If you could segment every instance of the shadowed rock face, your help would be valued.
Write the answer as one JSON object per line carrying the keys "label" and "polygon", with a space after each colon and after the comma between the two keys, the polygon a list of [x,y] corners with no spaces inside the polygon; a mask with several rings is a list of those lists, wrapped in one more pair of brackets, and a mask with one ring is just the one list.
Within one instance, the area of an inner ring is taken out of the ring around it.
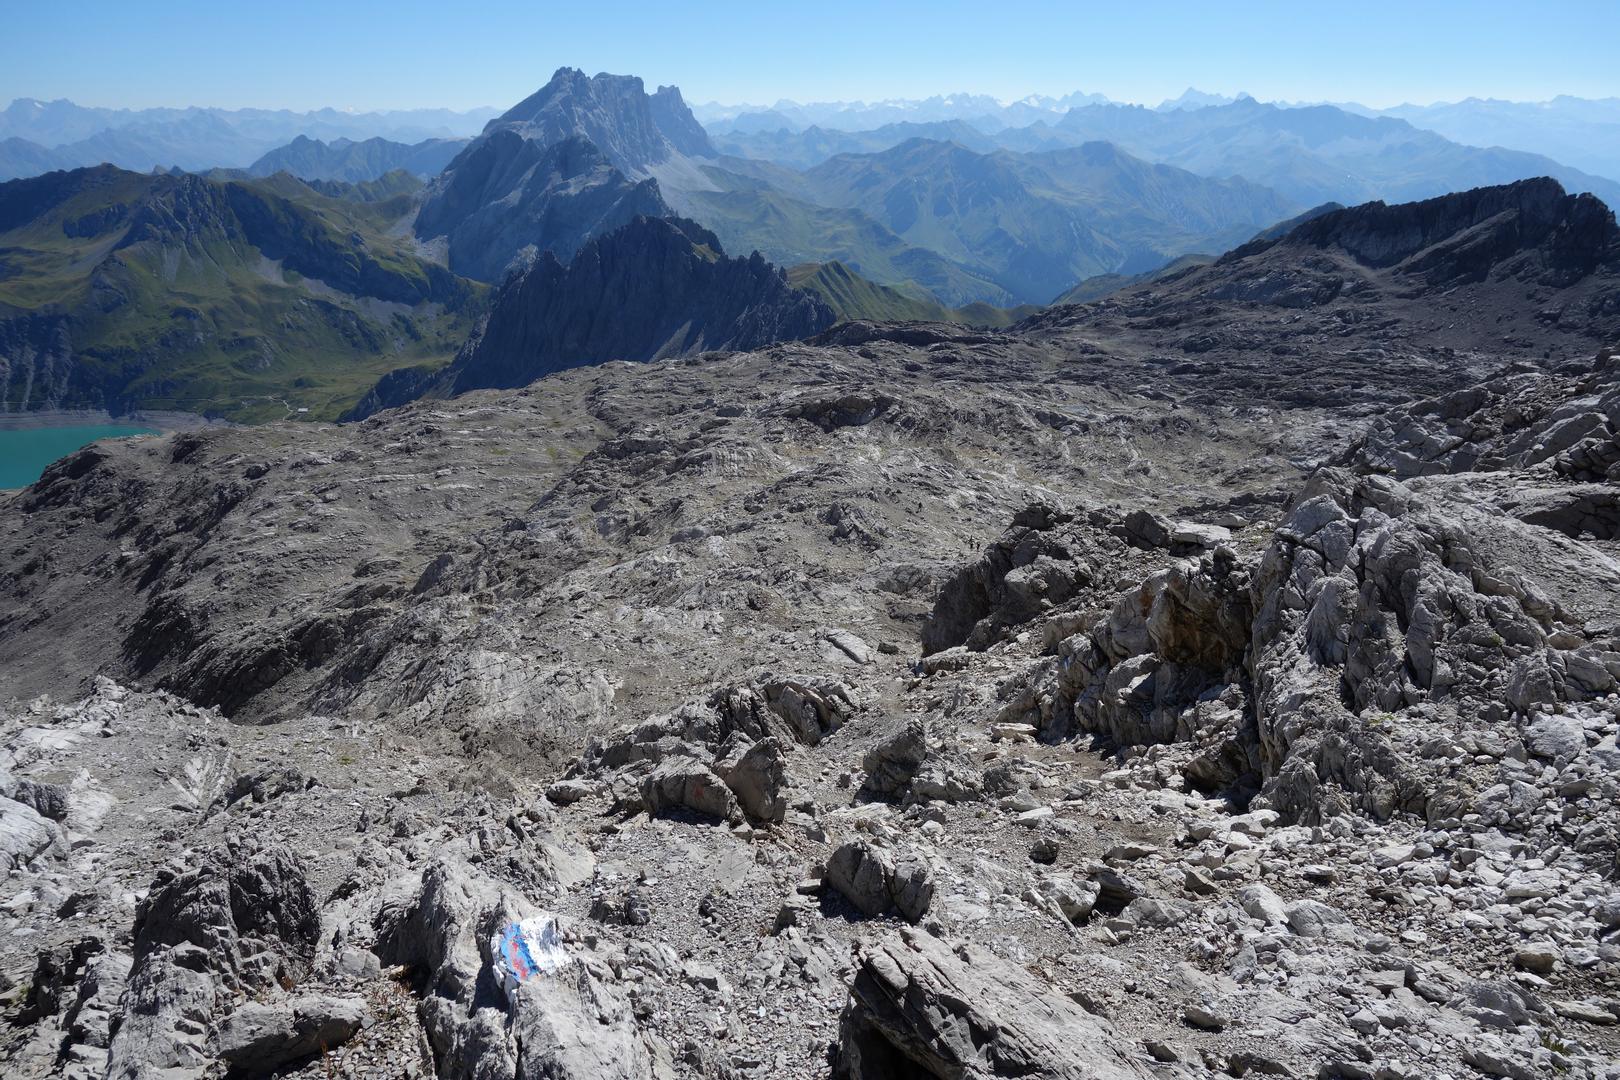
{"label": "shadowed rock face", "polygon": [[531,139],[512,129],[499,129],[479,139],[460,154],[428,191],[414,227],[419,238],[448,237],[448,259],[453,270],[482,281],[499,282],[517,260],[537,252],[551,252],[566,261],[590,238],[619,227],[641,215],[661,217],[670,213],[653,181],[632,182],[584,135],[572,135],[552,144]]}
{"label": "shadowed rock face", "polygon": [[834,314],[817,296],[790,288],[784,275],[756,253],[747,258],[727,258],[714,235],[689,222],[643,218],[585,247],[566,268],[555,258],[542,257],[535,267],[503,289],[481,334],[462,355],[452,391],[519,386],[564,367],[610,359],[648,360],[709,350],[758,348],[775,341],[807,337],[831,325]]}
{"label": "shadowed rock face", "polygon": [[783,273],[756,253],[745,259],[726,257],[714,235],[689,221],[643,218],[589,243],[566,266],[550,251],[501,287],[487,322],[447,371],[434,375],[398,372],[383,380],[350,415],[356,419],[429,392],[459,394],[473,389],[518,387],[562,369],[615,360],[645,361],[714,350],[744,350],[812,335],[832,325],[835,313],[814,294],[792,288]]}

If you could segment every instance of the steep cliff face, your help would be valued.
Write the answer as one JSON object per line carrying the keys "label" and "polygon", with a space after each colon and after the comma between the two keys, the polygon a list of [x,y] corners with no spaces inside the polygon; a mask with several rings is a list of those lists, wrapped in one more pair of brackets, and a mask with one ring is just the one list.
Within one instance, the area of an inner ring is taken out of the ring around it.
{"label": "steep cliff face", "polygon": [[0,317],[0,413],[55,408],[62,405],[70,390],[70,381],[74,369],[71,333],[66,316],[30,314],[8,319]]}
{"label": "steep cliff face", "polygon": [[691,112],[676,86],[660,86],[648,99],[648,107],[656,127],[675,150],[685,155],[699,157],[715,157],[718,152],[709,139],[707,132]]}
{"label": "steep cliff face", "polygon": [[817,296],[791,287],[785,274],[756,253],[746,258],[727,258],[713,234],[686,220],[640,217],[625,227],[587,243],[567,266],[550,252],[543,253],[529,269],[508,279],[498,292],[486,323],[445,371],[401,370],[387,375],[349,416],[352,420],[427,394],[459,394],[473,389],[517,387],[559,370],[614,360],[645,361],[710,350],[751,349],[779,341],[810,336],[833,324],[837,315]]}
{"label": "steep cliff face", "polygon": [[670,213],[653,180],[631,181],[585,136],[571,135],[549,145],[509,128],[490,132],[463,151],[427,191],[415,224],[416,235],[425,239],[447,237],[449,265],[457,273],[488,282],[499,282],[517,260],[541,251],[553,251],[566,260],[589,238],[622,226],[639,215],[660,217]]}

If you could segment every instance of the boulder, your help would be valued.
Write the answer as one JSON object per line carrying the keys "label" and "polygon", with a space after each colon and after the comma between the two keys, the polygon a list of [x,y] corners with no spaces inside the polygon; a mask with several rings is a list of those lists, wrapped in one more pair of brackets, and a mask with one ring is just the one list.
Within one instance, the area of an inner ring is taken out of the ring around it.
{"label": "boulder", "polygon": [[752,744],[733,762],[717,763],[717,772],[734,794],[743,811],[751,818],[761,821],[780,822],[785,818],[787,806],[785,791],[787,786],[786,747],[776,737],[767,737]]}
{"label": "boulder", "polygon": [[1586,752],[1585,728],[1578,719],[1572,716],[1543,713],[1535,716],[1525,728],[1524,741],[1530,753],[1560,769]]}
{"label": "boulder", "polygon": [[216,1052],[237,1076],[267,1076],[292,1062],[339,1047],[370,1021],[362,999],[321,996],[302,996],[274,1003],[248,1002],[237,1008],[220,1026],[216,1040]]}
{"label": "boulder", "polygon": [[41,856],[65,848],[65,840],[61,828],[54,822],[38,813],[33,807],[9,798],[0,798],[0,866],[7,870],[23,867]]}
{"label": "boulder", "polygon": [[1277,894],[1267,886],[1260,884],[1251,884],[1238,890],[1237,899],[1246,914],[1268,926],[1284,926],[1288,920],[1288,908]]}
{"label": "boulder", "polygon": [[825,736],[841,727],[860,707],[860,699],[853,687],[840,679],[820,676],[790,674],[766,676],[755,683],[721,689],[710,696],[709,705],[719,715],[722,736],[734,730],[756,739],[777,733],[805,745],[815,745]]}
{"label": "boulder", "polygon": [[876,916],[895,909],[908,921],[917,922],[926,911],[932,899],[934,885],[926,864],[913,855],[897,852],[865,840],[851,840],[839,846],[828,860],[826,880],[865,915]]}
{"label": "boulder", "polygon": [[875,746],[863,756],[862,766],[866,776],[862,789],[865,798],[918,803],[934,801],[959,802],[976,798],[982,790],[981,776],[960,754],[930,745],[922,718],[911,717],[892,735]]}
{"label": "boulder", "polygon": [[1041,876],[1024,894],[1025,899],[1060,915],[1065,920],[1072,923],[1084,922],[1091,914],[1101,893],[1101,887],[1095,882],[1088,879],[1078,880],[1066,875]]}
{"label": "boulder", "polygon": [[14,800],[32,809],[42,817],[57,822],[65,821],[69,810],[70,790],[66,784],[46,783],[20,778],[15,779],[7,774],[0,774],[0,797]]}
{"label": "boulder", "polygon": [[1353,923],[1344,913],[1333,907],[1315,900],[1305,899],[1287,905],[1286,925],[1297,936],[1309,938],[1325,938],[1346,943],[1355,941],[1358,935]]}
{"label": "boulder", "polygon": [[963,1080],[1015,1077],[1031,1080],[1140,1080],[1151,1075],[1107,1024],[1018,966],[968,944],[953,944],[908,927],[867,947],[862,951],[840,1023],[834,1074],[844,1080],[883,1080],[903,1076]]}
{"label": "boulder", "polygon": [[878,743],[863,756],[862,767],[866,775],[862,793],[872,798],[898,798],[906,793],[914,776],[928,756],[926,729],[923,719],[914,717],[909,719],[892,735]]}
{"label": "boulder", "polygon": [[711,817],[728,820],[738,814],[737,799],[726,783],[708,767],[693,759],[676,757],[661,762],[641,782],[641,796],[644,808],[653,817],[676,807]]}
{"label": "boulder", "polygon": [[873,663],[875,659],[874,650],[865,640],[851,631],[841,628],[831,628],[820,631],[820,637],[836,650],[836,657],[846,659],[857,664],[866,665]]}

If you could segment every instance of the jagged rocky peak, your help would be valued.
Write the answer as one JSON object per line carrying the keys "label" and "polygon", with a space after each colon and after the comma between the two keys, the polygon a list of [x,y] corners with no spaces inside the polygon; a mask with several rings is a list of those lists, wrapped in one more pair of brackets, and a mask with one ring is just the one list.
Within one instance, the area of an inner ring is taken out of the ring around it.
{"label": "jagged rocky peak", "polygon": [[420,239],[447,238],[449,264],[459,273],[496,283],[513,268],[514,260],[550,250],[566,260],[589,238],[619,227],[638,215],[661,217],[671,213],[650,173],[675,158],[715,156],[715,151],[675,87],[662,87],[648,96],[639,77],[604,74],[589,77],[577,69],[563,68],[541,89],[494,120],[446,168],[427,191],[414,230]]}
{"label": "jagged rocky peak", "polygon": [[194,174],[178,175],[155,179],[149,195],[133,213],[130,226],[119,246],[127,246],[147,241],[162,243],[176,242],[191,245],[213,236],[223,237],[238,235],[223,187]]}
{"label": "jagged rocky peak", "polygon": [[626,173],[637,174],[676,155],[707,157],[717,156],[704,130],[689,110],[676,87],[659,87],[655,95],[647,95],[640,77],[601,73],[588,77],[583,71],[566,67],[559,69],[545,86],[488,124],[485,136],[504,129],[516,129],[526,137],[546,145],[579,133],[598,145],[613,163]]}
{"label": "jagged rocky peak", "polygon": [[716,156],[716,151],[709,139],[707,132],[691,112],[677,86],[659,86],[649,100],[649,105],[658,128],[678,151],[689,156],[706,157]]}

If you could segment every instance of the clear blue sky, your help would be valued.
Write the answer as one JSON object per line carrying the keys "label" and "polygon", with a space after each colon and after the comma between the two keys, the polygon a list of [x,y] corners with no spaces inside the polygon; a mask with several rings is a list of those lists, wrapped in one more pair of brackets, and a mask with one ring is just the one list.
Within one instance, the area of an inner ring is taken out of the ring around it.
{"label": "clear blue sky", "polygon": [[1097,90],[1117,99],[1155,103],[1191,85],[1218,92],[1247,91],[1265,100],[1357,100],[1374,106],[1475,96],[1538,100],[1558,94],[1620,96],[1620,0],[1452,3],[1429,0],[1322,3],[1231,0],[1164,3],[1118,0],[1105,4],[941,0],[928,4],[884,0],[733,3],[497,2],[302,0],[154,0],[13,0],[0,15],[0,104],[24,96],[110,106],[187,105],[354,108],[507,106],[536,89],[561,65],[641,75],[650,86],[674,82],[692,102],[908,98],[961,90],[1007,97]]}

